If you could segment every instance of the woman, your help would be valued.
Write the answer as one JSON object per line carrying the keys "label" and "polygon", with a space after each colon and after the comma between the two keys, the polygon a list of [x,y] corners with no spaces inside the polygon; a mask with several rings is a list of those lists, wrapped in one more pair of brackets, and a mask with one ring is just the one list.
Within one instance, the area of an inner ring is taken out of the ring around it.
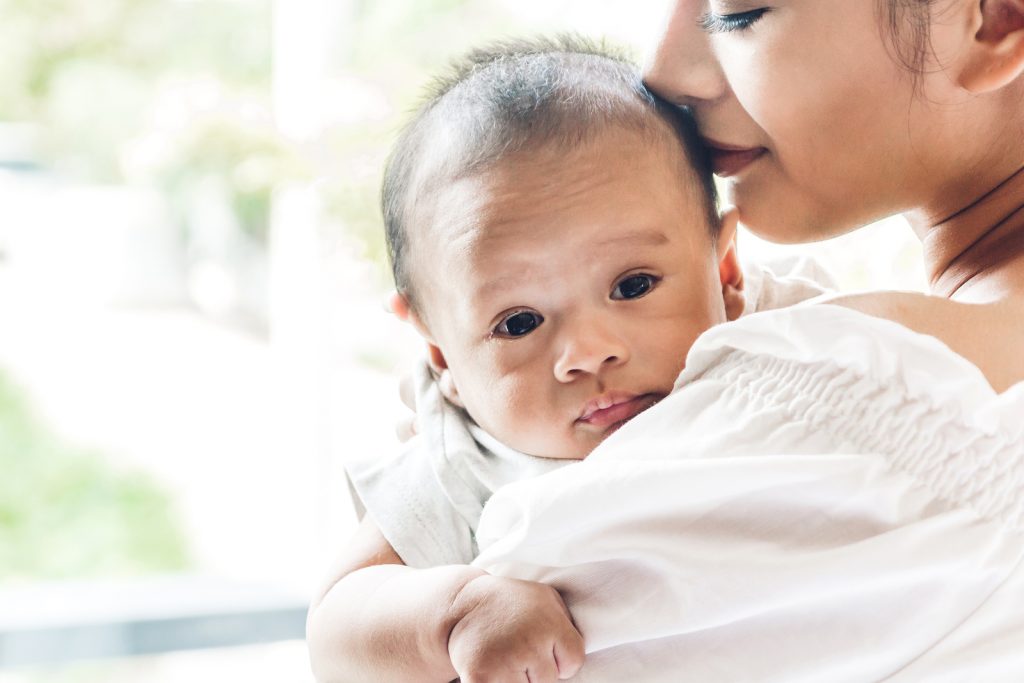
{"label": "woman", "polygon": [[[906,213],[922,241],[933,293],[956,301],[984,304],[1007,303],[1021,296],[1024,277],[1021,229],[1024,215],[1009,212],[1022,204],[1024,153],[1024,79],[1020,78],[1024,56],[1024,13],[1019,2],[888,0],[839,3],[794,1],[759,8],[755,3],[678,1],[646,77],[649,85],[670,100],[693,107],[721,174],[729,176],[733,199],[741,208],[745,223],[765,237],[784,243],[830,238],[892,213]],[[1024,377],[1024,369],[1004,352],[1013,344],[995,344],[990,350],[980,341],[974,353],[997,388]],[[941,312],[974,323],[977,312],[946,304]],[[991,352],[1012,366],[985,359]]]}
{"label": "woman", "polygon": [[[839,304],[764,313],[716,328],[697,340],[676,393],[623,427],[582,464],[500,490],[488,505],[478,538],[483,551],[477,564],[494,574],[546,582],[558,588],[586,639],[586,664],[576,681],[713,681],[1024,680],[1024,356],[1024,54],[1024,1],[1012,0],[779,0],[767,6],[745,0],[678,0],[646,78],[663,97],[692,109],[746,225],[766,237],[788,243],[828,238],[887,215],[905,212],[923,241],[934,295],[876,294],[840,299]],[[522,671],[507,680],[540,680]]]}
{"label": "woman", "polygon": [[549,583],[560,589],[586,641],[588,656],[580,680],[929,680],[1024,681],[1024,332],[1024,3],[1017,0],[788,0],[765,4],[739,0],[678,0],[647,73],[648,84],[672,102],[691,107],[745,224],[769,239],[795,243],[833,237],[890,214],[904,212],[922,240],[933,296],[878,293],[753,316],[709,331],[695,345],[676,393],[617,432],[569,476],[558,473],[503,489],[490,501],[480,528],[480,566],[493,573]]}

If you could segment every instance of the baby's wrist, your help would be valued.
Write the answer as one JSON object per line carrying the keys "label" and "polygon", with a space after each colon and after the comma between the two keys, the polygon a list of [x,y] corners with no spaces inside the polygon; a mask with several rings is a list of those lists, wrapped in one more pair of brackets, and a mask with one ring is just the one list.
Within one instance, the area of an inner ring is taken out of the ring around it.
{"label": "baby's wrist", "polygon": [[423,593],[432,595],[431,606],[432,614],[424,623],[432,624],[435,628],[421,629],[424,640],[421,644],[422,651],[432,653],[432,658],[442,659],[449,664],[448,643],[451,632],[468,611],[463,600],[458,599],[466,587],[478,578],[489,575],[484,571],[468,565],[449,565],[423,570],[421,577],[428,580]]}

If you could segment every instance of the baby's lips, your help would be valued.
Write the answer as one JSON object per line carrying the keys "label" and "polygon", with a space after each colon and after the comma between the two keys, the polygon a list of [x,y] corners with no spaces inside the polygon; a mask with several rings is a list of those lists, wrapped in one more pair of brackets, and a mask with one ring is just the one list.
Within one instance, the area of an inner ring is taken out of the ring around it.
{"label": "baby's lips", "polygon": [[587,421],[597,413],[601,411],[606,410],[620,404],[626,403],[635,399],[639,395],[631,392],[611,391],[602,394],[592,399],[585,404],[581,410],[579,420],[582,421]]}
{"label": "baby's lips", "polygon": [[[664,396],[656,393],[623,395],[606,407],[596,409],[579,418],[578,422],[604,429],[620,426],[640,413],[646,410],[658,402]],[[625,396],[630,396],[626,400]],[[597,405],[602,404],[598,401]]]}

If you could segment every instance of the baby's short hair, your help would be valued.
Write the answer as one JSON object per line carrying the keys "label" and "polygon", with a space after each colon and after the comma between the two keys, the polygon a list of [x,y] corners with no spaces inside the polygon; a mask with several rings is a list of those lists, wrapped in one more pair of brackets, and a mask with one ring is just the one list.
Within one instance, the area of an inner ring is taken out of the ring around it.
{"label": "baby's short hair", "polygon": [[571,34],[552,37],[503,41],[470,52],[452,65],[450,74],[435,79],[421,107],[402,132],[386,164],[382,193],[382,204],[388,251],[397,289],[415,306],[412,280],[407,255],[409,231],[418,197],[427,196],[438,184],[476,173],[514,154],[553,144],[569,150],[608,128],[625,128],[655,137],[673,134],[699,183],[706,205],[709,230],[714,235],[718,230],[717,196],[709,161],[689,112],[657,97],[644,86],[637,65],[619,50]]}

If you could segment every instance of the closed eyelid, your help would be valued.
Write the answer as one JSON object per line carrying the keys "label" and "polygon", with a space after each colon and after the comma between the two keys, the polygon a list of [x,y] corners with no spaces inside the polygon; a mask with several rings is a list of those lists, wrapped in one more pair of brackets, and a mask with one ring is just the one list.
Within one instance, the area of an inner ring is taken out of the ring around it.
{"label": "closed eyelid", "polygon": [[701,29],[707,33],[727,33],[750,28],[769,12],[771,8],[761,7],[743,11],[731,12],[707,12],[701,16],[698,23]]}
{"label": "closed eyelid", "polygon": [[759,0],[717,0],[717,2],[710,2],[706,3],[708,13],[719,15],[739,14],[758,9],[763,6],[759,4]]}

